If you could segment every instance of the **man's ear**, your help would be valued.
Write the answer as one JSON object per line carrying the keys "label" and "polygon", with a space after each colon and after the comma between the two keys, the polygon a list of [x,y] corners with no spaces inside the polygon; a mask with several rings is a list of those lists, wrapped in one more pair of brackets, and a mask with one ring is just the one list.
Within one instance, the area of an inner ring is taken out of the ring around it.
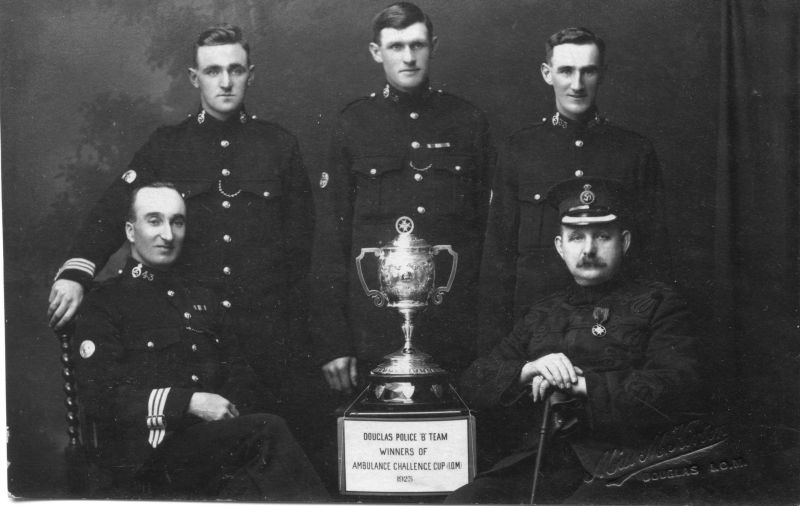
{"label": "man's ear", "polygon": [[251,86],[254,80],[255,65],[249,65],[248,72],[249,70],[249,74],[247,82],[247,86]]}
{"label": "man's ear", "polygon": [[438,47],[438,43],[439,41],[438,36],[434,36],[431,41],[431,50],[430,54],[432,58],[435,54]]}
{"label": "man's ear", "polygon": [[125,226],[125,231],[127,239],[130,244],[134,243],[134,224],[128,221],[126,221]]}
{"label": "man's ear", "polygon": [[541,74],[544,81],[549,85],[553,86],[553,81],[552,70],[549,64],[543,62],[540,67]]}
{"label": "man's ear", "polygon": [[622,234],[623,246],[623,254],[627,253],[631,243],[631,234],[629,230],[623,230],[621,236]]}
{"label": "man's ear", "polygon": [[562,236],[560,234],[555,236],[554,241],[555,246],[556,250],[561,258],[564,259],[564,253],[562,240]]}
{"label": "man's ear", "polygon": [[196,88],[200,87],[199,86],[199,82],[198,78],[197,69],[191,67],[189,68],[188,69],[188,73],[191,84]]}
{"label": "man's ear", "polygon": [[380,47],[378,43],[371,42],[369,45],[369,50],[372,57],[375,62],[379,63],[383,63],[383,59],[380,51]]}

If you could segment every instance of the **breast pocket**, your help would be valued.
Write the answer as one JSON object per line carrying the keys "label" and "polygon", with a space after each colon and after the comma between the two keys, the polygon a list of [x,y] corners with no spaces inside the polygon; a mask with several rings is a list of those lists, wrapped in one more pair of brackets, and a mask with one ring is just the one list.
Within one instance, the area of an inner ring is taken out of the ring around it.
{"label": "breast pocket", "polygon": [[356,191],[355,208],[356,214],[371,215],[391,213],[398,199],[402,199],[402,195],[398,195],[398,180],[403,167],[401,159],[396,157],[380,157],[374,156],[355,159],[351,169],[354,175]]}
{"label": "breast pocket", "polygon": [[209,180],[189,179],[177,179],[172,182],[182,197],[186,200],[208,193],[213,189],[213,184]]}
{"label": "breast pocket", "polygon": [[181,333],[180,329],[174,328],[139,329],[133,328],[122,336],[123,345],[126,351],[136,357],[137,364],[141,364],[140,370],[155,372],[168,371],[176,356],[180,353]]}
{"label": "breast pocket", "polygon": [[541,182],[543,183],[533,183],[521,184],[518,191],[518,200],[520,219],[518,241],[520,252],[525,253],[544,248],[553,249],[552,241],[558,230],[558,211],[546,201],[547,190],[555,183]]}
{"label": "breast pocket", "polygon": [[446,155],[437,155],[431,159],[429,181],[425,181],[433,207],[439,214],[464,216],[465,220],[474,215],[478,207],[477,168],[471,156],[463,154],[450,154]]}

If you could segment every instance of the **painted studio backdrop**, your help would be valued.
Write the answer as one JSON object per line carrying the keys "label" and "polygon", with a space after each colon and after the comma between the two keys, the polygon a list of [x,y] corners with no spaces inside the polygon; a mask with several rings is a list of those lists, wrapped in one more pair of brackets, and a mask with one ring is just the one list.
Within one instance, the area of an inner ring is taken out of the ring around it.
{"label": "painted studio backdrop", "polygon": [[[542,82],[538,69],[547,36],[565,26],[587,26],[606,40],[608,70],[598,101],[601,111],[612,121],[652,138],[663,167],[670,243],[675,265],[675,279],[704,322],[710,356],[723,396],[733,393],[724,408],[750,424],[758,444],[791,462],[797,446],[800,334],[798,330],[800,217],[798,194],[800,8],[793,2],[663,0],[594,2],[587,0],[419,0],[419,5],[431,15],[440,42],[432,69],[432,85],[468,99],[487,113],[498,145],[514,130],[553,112],[552,90]],[[78,225],[103,189],[124,170],[134,152],[158,125],[178,122],[198,108],[197,95],[186,76],[193,38],[202,29],[221,20],[242,26],[251,44],[256,76],[247,98],[247,111],[285,126],[298,136],[309,175],[315,183],[325,166],[328,132],[336,113],[349,101],[381,89],[384,76],[367,52],[371,17],[389,2],[362,0],[185,1],[1,0],[0,5],[0,91],[5,285],[7,406],[9,487],[14,496],[59,497],[65,486],[62,452],[67,440],[58,344],[45,321],[48,290]]]}

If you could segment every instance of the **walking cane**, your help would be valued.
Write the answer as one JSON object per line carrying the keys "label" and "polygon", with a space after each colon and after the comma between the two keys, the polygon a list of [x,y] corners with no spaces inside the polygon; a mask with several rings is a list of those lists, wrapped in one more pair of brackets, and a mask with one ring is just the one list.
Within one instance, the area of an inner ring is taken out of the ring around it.
{"label": "walking cane", "polygon": [[548,427],[550,406],[551,402],[551,395],[548,396],[544,403],[543,414],[539,435],[539,441],[536,458],[530,500],[530,504],[535,504],[535,497],[540,469],[545,446],[546,434]]}

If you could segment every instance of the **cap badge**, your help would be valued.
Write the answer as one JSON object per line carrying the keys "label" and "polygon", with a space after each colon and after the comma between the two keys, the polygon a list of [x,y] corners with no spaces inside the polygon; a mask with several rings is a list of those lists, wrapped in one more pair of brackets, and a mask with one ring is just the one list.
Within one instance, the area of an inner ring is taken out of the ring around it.
{"label": "cap badge", "polygon": [[79,352],[82,358],[87,359],[91,357],[95,351],[96,347],[92,340],[84,340],[80,345]]}
{"label": "cap badge", "polygon": [[587,205],[592,204],[595,200],[595,194],[591,190],[591,184],[585,184],[583,188],[584,191],[579,195],[580,202]]}
{"label": "cap badge", "polygon": [[137,178],[137,174],[135,170],[127,170],[122,176],[123,181],[124,181],[129,184],[133,183],[136,179]]}
{"label": "cap badge", "polygon": [[325,188],[328,184],[330,177],[328,173],[326,172],[322,172],[320,177],[319,184],[320,188]]}

